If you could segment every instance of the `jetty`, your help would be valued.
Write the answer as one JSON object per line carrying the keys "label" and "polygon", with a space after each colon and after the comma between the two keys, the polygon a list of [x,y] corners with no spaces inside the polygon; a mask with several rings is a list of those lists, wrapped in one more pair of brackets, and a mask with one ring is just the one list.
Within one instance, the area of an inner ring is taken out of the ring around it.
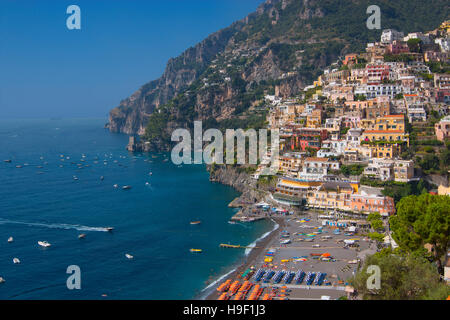
{"label": "jetty", "polygon": [[247,222],[251,222],[264,219],[267,217],[263,215],[250,214],[252,215],[250,215],[245,213],[243,209],[241,209],[234,215],[229,219],[232,221]]}
{"label": "jetty", "polygon": [[243,246],[239,245],[223,244],[224,243],[220,244],[220,247],[223,248],[239,248],[243,249],[250,248],[258,248],[256,247]]}

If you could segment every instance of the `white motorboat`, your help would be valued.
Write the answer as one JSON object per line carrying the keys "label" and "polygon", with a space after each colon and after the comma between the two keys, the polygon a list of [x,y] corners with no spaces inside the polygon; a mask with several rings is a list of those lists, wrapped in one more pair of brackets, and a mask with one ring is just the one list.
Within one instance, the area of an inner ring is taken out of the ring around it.
{"label": "white motorboat", "polygon": [[0,283],[4,283],[5,281],[6,280],[2,277],[0,277]]}
{"label": "white motorboat", "polygon": [[50,247],[51,245],[49,242],[45,241],[38,241],[38,245],[39,245],[43,247]]}
{"label": "white motorboat", "polygon": [[80,239],[82,239],[86,237],[86,234],[81,234],[77,237]]}
{"label": "white motorboat", "polygon": [[106,230],[109,232],[111,232],[115,229],[112,227],[106,227]]}
{"label": "white motorboat", "polygon": [[16,264],[20,264],[20,260],[17,258],[13,258],[13,263]]}
{"label": "white motorboat", "polygon": [[7,241],[9,242],[7,243],[10,243],[14,241],[13,237],[9,237]]}
{"label": "white motorboat", "polygon": [[126,258],[131,259],[135,258],[130,254],[127,253],[125,254]]}

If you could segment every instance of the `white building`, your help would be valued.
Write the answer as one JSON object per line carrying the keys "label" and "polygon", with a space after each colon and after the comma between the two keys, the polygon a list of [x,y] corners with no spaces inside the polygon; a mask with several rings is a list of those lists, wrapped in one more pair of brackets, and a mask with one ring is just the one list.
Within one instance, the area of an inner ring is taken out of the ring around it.
{"label": "white building", "polygon": [[388,96],[392,99],[398,94],[403,92],[403,91],[402,87],[396,84],[380,84],[376,85],[369,85],[359,86],[355,88],[355,95],[363,95],[370,99],[376,98],[380,96]]}
{"label": "white building", "polygon": [[402,32],[397,31],[393,29],[387,29],[382,31],[381,39],[381,43],[385,44],[389,44],[396,40],[402,40],[404,37],[404,33]]}
{"label": "white building", "polygon": [[439,45],[441,49],[441,52],[450,52],[450,38],[448,37],[446,38],[441,38],[435,39],[435,43]]}
{"label": "white building", "polygon": [[415,32],[413,33],[409,33],[405,38],[404,36],[403,41],[407,42],[408,40],[413,39],[420,39],[425,44],[430,44],[430,37],[427,35],[422,34],[424,33],[419,32]]}
{"label": "white building", "polygon": [[303,180],[310,181],[322,181],[323,177],[327,175],[329,170],[339,170],[340,166],[339,161],[331,161],[327,158],[315,157],[309,157],[311,158],[306,158],[303,164],[302,170],[299,174],[299,178]]}

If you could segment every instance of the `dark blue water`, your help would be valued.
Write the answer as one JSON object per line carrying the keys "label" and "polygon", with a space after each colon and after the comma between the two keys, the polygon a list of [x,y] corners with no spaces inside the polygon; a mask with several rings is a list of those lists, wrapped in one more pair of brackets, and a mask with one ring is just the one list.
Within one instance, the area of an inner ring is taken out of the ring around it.
{"label": "dark blue water", "polygon": [[[198,297],[207,284],[232,269],[244,255],[242,251],[218,248],[219,243],[249,244],[273,227],[267,222],[231,225],[227,223],[234,211],[226,206],[238,193],[229,187],[209,182],[207,173],[203,165],[177,166],[164,159],[171,157],[165,154],[130,154],[124,148],[128,139],[125,135],[108,133],[103,127],[105,119],[73,120],[1,120],[0,126],[0,274],[7,282],[0,284],[0,299],[188,299]],[[78,265],[81,270],[81,290],[69,290],[66,285],[68,265]],[[42,248],[36,243],[41,239],[52,243],[50,248]],[[189,248],[202,248],[203,254],[191,254]],[[200,225],[189,225],[192,220],[202,220]],[[121,190],[123,185],[132,185],[132,190]],[[134,260],[126,259],[125,252],[134,255]],[[21,264],[13,264],[13,257],[20,258]],[[86,239],[77,239],[80,233],[86,233]],[[104,230],[108,226],[115,227],[112,233]],[[6,241],[11,236],[15,239],[11,244]],[[13,163],[4,163],[3,159],[11,159]]]}

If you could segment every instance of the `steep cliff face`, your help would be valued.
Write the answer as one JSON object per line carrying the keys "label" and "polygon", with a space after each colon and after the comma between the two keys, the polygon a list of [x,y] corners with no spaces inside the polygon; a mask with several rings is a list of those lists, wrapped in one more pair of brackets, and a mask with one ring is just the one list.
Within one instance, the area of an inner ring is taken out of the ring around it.
{"label": "steep cliff face", "polygon": [[278,94],[285,97],[295,95],[321,73],[324,68],[345,53],[362,50],[365,43],[379,39],[381,30],[370,30],[366,29],[367,7],[373,4],[379,5],[382,12],[382,29],[393,28],[407,32],[433,29],[450,14],[446,0],[431,0],[431,4],[420,0],[399,0],[395,1],[381,0],[266,0],[254,13],[224,29],[213,34],[178,57],[170,60],[162,77],[147,83],[110,112],[109,127],[111,131],[142,135],[155,146],[165,145],[173,127],[191,127],[193,121],[199,119],[215,126],[230,119],[243,119],[258,115],[255,108],[265,94]]}
{"label": "steep cliff face", "polygon": [[219,52],[223,51],[233,34],[235,29],[239,27],[240,23],[236,23],[228,28],[215,33],[194,47],[189,48],[178,57],[170,59],[163,74],[159,79],[151,81],[143,86],[128,98],[120,102],[119,106],[111,110],[109,117],[109,129],[113,132],[120,132],[130,134],[138,133],[143,134],[150,115],[152,113],[161,106],[168,103],[175,95],[186,90],[199,75],[202,74],[211,61]]}

